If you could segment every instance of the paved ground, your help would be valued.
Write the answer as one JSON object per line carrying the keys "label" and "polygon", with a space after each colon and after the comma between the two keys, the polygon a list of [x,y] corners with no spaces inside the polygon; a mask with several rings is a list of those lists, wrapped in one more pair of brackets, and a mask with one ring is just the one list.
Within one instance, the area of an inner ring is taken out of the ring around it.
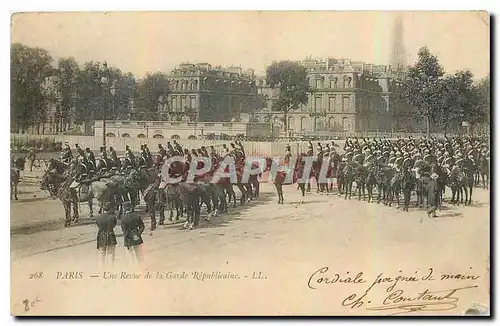
{"label": "paved ground", "polygon": [[[473,303],[487,304],[489,296],[489,192],[477,189],[474,195],[474,207],[446,207],[435,220],[427,218],[425,212],[414,208],[408,213],[386,206],[312,193],[307,195],[305,204],[299,204],[299,192],[295,186],[285,186],[285,205],[279,205],[271,184],[263,184],[261,198],[245,206],[234,209],[227,215],[202,223],[198,229],[191,231],[182,230],[181,224],[170,224],[145,235],[145,264],[139,268],[128,265],[119,227],[115,269],[107,270],[143,273],[138,280],[105,280],[96,268],[95,225],[89,220],[83,220],[80,225],[62,229],[62,206],[39,192],[33,199],[33,187],[20,186],[20,201],[11,204],[12,299],[11,310],[18,313],[47,314],[147,314],[155,315],[204,314],[388,314],[403,310],[372,311],[366,308],[382,305],[388,285],[378,284],[368,289],[379,273],[389,276],[426,275],[431,267],[436,281],[399,283],[393,291],[401,288],[406,296],[415,296],[425,290],[440,291],[473,285],[480,287],[457,291],[458,302],[453,310],[420,312],[430,314],[461,314]],[[318,283],[319,276],[310,276],[325,265],[331,269],[320,276],[335,279],[335,272],[343,278],[361,273],[365,283],[349,284],[338,282],[331,284]],[[199,280],[193,272],[218,272],[238,275],[239,279]],[[350,307],[344,299],[354,294],[361,296],[366,292],[362,306]],[[156,272],[186,274],[188,279],[156,279]],[[81,272],[81,279],[57,279],[57,272]],[[462,278],[440,281],[441,273],[462,274]],[[23,299],[34,300],[40,299],[25,313]],[[30,273],[44,272],[42,279],[30,279]],[[153,275],[152,279],[144,278],[146,271]],[[465,275],[480,276],[475,281]],[[424,310],[433,308],[429,303]]]}

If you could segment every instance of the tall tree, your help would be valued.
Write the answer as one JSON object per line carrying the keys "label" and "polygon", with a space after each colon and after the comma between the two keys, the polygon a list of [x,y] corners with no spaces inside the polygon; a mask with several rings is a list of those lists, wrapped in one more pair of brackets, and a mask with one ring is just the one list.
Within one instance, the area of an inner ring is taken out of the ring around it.
{"label": "tall tree", "polygon": [[76,102],[78,83],[80,75],[80,70],[76,61],[73,57],[68,58],[60,58],[58,62],[58,69],[56,83],[56,90],[58,98],[56,115],[58,123],[59,130],[64,131],[69,127],[72,111],[75,107],[77,103]]}
{"label": "tall tree", "polygon": [[145,77],[138,82],[134,98],[135,105],[137,109],[136,114],[144,117],[152,116],[157,117],[161,106],[165,105],[165,102],[170,92],[168,79],[167,75],[160,72],[154,73],[147,73]]}
{"label": "tall tree", "polygon": [[136,79],[132,73],[128,72],[129,73],[122,73],[119,79],[116,84],[115,107],[115,119],[126,119],[130,118],[132,107],[132,101],[134,97],[134,91],[136,87]]}
{"label": "tall tree", "polygon": [[427,132],[427,136],[430,137],[430,127],[431,123],[437,120],[439,116],[439,108],[442,104],[442,100],[440,92],[440,78],[444,75],[444,71],[442,67],[439,63],[437,57],[431,53],[427,47],[423,47],[418,52],[418,60],[415,65],[411,66],[408,70],[404,94],[409,103],[416,108],[418,113],[421,118],[425,119]]}
{"label": "tall tree", "polygon": [[297,108],[301,105],[307,104],[308,100],[308,94],[311,90],[307,80],[307,70],[299,63],[291,61],[280,61],[278,62],[273,62],[266,70],[266,79],[270,87],[277,87],[279,90],[279,94],[277,98],[273,103],[272,109],[275,111],[283,112],[283,120],[284,132],[288,131],[287,120],[288,113],[292,110]]}
{"label": "tall tree", "polygon": [[76,118],[76,123],[80,124],[86,122],[96,119],[102,118],[102,115],[100,111],[101,101],[101,87],[99,74],[100,66],[100,62],[89,61],[84,64],[83,68],[80,72],[77,84],[78,100]]}
{"label": "tall tree", "polygon": [[43,89],[47,77],[49,77],[52,71],[51,64],[53,60],[49,53],[45,50],[40,48],[33,48],[17,43],[11,46],[11,126],[14,132],[25,132],[28,127],[38,125],[46,120],[46,115],[45,97]]}
{"label": "tall tree", "polygon": [[472,127],[482,124],[490,124],[490,115],[491,109],[490,94],[491,90],[490,79],[489,75],[482,79],[475,86],[474,84],[475,91],[478,97],[478,104],[475,111],[468,114],[469,120],[468,120]]}

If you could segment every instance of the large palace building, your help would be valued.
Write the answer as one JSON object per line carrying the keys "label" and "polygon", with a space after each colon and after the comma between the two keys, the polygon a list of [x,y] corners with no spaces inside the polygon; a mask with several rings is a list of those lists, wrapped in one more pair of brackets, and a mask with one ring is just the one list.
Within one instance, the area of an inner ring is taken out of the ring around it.
{"label": "large palace building", "polygon": [[257,94],[253,70],[244,71],[239,67],[224,68],[220,67],[213,67],[207,63],[196,64],[186,63],[178,66],[168,75],[171,92],[163,113],[172,121],[182,121],[186,122],[195,121],[201,122],[234,121],[239,118],[240,113],[249,112],[256,106]]}
{"label": "large palace building", "polygon": [[[413,108],[406,103],[402,95],[404,78],[405,74],[402,66],[396,67],[368,64],[347,59],[315,59],[309,58],[301,62],[308,72],[308,81],[312,91],[309,95],[309,100],[307,104],[288,114],[288,133],[294,135],[327,135],[333,131],[337,132],[398,131],[412,132],[416,127],[413,117]],[[280,94],[266,85],[265,78],[257,78],[258,92],[267,99],[265,108],[254,113],[253,122],[269,122],[273,130],[283,130],[283,113],[271,111],[273,99]]]}

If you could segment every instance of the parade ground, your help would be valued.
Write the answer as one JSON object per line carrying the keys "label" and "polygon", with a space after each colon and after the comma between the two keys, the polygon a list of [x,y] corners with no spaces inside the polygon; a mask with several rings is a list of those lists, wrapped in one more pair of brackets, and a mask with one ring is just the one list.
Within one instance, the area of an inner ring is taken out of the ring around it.
{"label": "parade ground", "polygon": [[[300,191],[293,185],[284,187],[285,204],[278,205],[274,186],[270,183],[261,183],[261,197],[243,206],[230,209],[228,213],[200,223],[198,228],[189,231],[182,228],[183,220],[158,227],[153,233],[149,231],[150,220],[142,205],[138,208],[146,225],[143,249],[145,260],[141,267],[131,267],[128,263],[119,225],[115,228],[117,239],[115,274],[97,272],[96,225],[88,216],[87,204],[81,204],[81,221],[70,228],[63,228],[63,209],[60,201],[51,199],[35,185],[21,182],[19,186],[19,201],[11,201],[11,247],[12,311],[36,315],[36,306],[46,306],[40,310],[62,315],[83,314],[179,315],[184,314],[293,314],[390,314],[394,311],[368,311],[368,301],[363,306],[349,305],[344,299],[354,293],[361,295],[378,275],[426,274],[431,268],[437,280],[444,274],[475,275],[474,284],[478,286],[457,292],[458,301],[453,309],[441,312],[422,310],[418,314],[461,314],[473,304],[489,302],[489,249],[490,219],[489,190],[474,188],[473,206],[452,206],[446,203],[435,219],[428,218],[425,208],[416,208],[413,201],[409,212],[379,204],[339,197],[335,194],[319,195],[313,185],[312,193],[307,193],[305,203],[300,204]],[[362,273],[367,285],[359,287],[321,283],[313,273],[328,266],[330,279],[337,273],[344,277]],[[468,278],[461,283],[435,284],[433,290],[471,286]],[[154,279],[133,279],[133,270],[152,274]],[[372,301],[384,297],[384,289],[375,287],[371,290]],[[23,300],[34,300],[33,309],[24,312]],[[216,279],[223,274],[238,279]]]}

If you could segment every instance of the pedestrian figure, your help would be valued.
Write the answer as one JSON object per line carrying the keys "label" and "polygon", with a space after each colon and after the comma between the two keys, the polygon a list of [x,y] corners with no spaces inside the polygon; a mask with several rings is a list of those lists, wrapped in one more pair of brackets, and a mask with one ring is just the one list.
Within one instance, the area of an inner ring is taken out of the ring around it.
{"label": "pedestrian figure", "polygon": [[28,159],[30,163],[29,168],[31,173],[36,159],[35,149],[33,148],[31,148],[29,154],[27,158]]}
{"label": "pedestrian figure", "polygon": [[110,202],[104,203],[104,213],[99,215],[96,219],[96,223],[98,228],[97,241],[97,249],[99,252],[99,265],[100,269],[110,264],[113,266],[115,258],[115,247],[117,243],[115,234],[114,229],[117,224],[116,217],[114,213],[116,205]]}
{"label": "pedestrian figure", "polygon": [[439,186],[437,182],[438,175],[436,173],[432,173],[431,176],[431,180],[428,181],[427,188],[428,202],[430,206],[429,212],[428,210],[426,214],[430,217],[436,217],[436,211],[439,206],[440,196],[440,190]]}
{"label": "pedestrian figure", "polygon": [[133,211],[133,207],[130,202],[125,202],[124,207],[125,213],[121,220],[121,226],[124,236],[124,246],[126,247],[128,255],[132,264],[139,263],[143,262],[142,251],[142,246],[143,240],[141,236],[145,228],[145,226],[141,218],[137,213]]}

